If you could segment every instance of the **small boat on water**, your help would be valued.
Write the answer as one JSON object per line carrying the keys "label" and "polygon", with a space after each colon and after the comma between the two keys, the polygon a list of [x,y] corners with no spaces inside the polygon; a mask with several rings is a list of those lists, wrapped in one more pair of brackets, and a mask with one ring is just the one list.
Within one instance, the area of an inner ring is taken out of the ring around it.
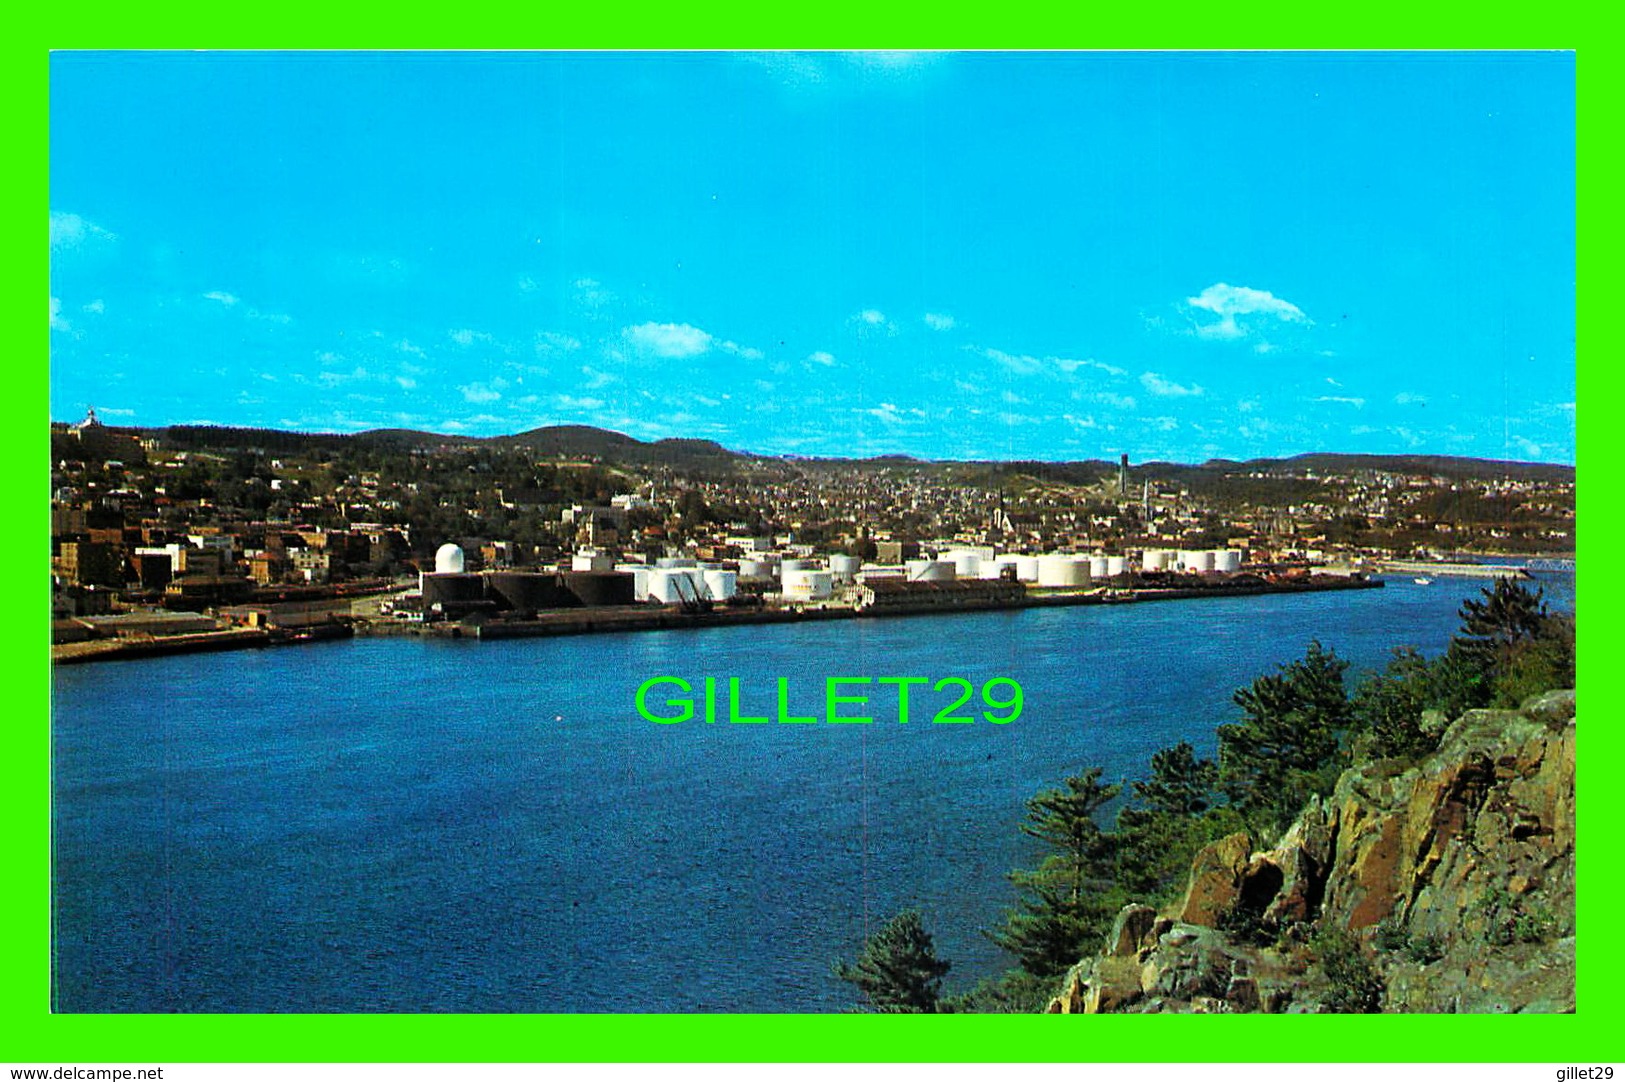
{"label": "small boat on water", "polygon": [[1428,577],[1417,577],[1412,580],[1417,586],[1425,586],[1433,584],[1433,579]]}

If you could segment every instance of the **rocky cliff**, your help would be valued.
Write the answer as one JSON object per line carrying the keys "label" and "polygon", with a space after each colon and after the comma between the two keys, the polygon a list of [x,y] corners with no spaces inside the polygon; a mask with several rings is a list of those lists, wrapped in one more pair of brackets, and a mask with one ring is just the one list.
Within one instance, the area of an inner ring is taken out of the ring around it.
{"label": "rocky cliff", "polygon": [[1409,1011],[1414,1012],[1558,1012],[1574,1010],[1574,692],[1562,690],[1535,697],[1517,711],[1474,710],[1447,724],[1437,716],[1425,720],[1442,729],[1438,751],[1416,764],[1369,759],[1343,773],[1330,797],[1312,800],[1277,843],[1261,849],[1244,833],[1211,843],[1195,857],[1183,901],[1162,911],[1135,904],[1120,911],[1102,952],[1073,968],[1049,1010],[1060,1013]]}

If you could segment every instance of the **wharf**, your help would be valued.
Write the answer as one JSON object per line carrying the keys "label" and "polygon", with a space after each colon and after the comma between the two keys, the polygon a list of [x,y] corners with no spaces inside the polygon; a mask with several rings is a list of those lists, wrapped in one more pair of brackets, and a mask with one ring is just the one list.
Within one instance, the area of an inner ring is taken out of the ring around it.
{"label": "wharf", "polygon": [[1378,572],[1385,573],[1426,576],[1489,578],[1506,577],[1520,579],[1532,577],[1528,569],[1521,565],[1488,564],[1418,560],[1385,560],[1377,563]]}
{"label": "wharf", "polygon": [[1150,588],[1112,592],[1094,591],[1031,592],[1015,601],[979,600],[947,604],[929,601],[864,608],[839,605],[751,609],[718,609],[690,613],[669,605],[655,608],[637,606],[564,610],[529,620],[498,620],[468,625],[454,625],[441,634],[487,640],[653,630],[800,622],[818,620],[938,615],[978,611],[999,611],[1041,607],[1099,605],[1382,588],[1382,580],[1351,577],[1320,576],[1299,581],[1271,583],[1257,582],[1230,586]]}

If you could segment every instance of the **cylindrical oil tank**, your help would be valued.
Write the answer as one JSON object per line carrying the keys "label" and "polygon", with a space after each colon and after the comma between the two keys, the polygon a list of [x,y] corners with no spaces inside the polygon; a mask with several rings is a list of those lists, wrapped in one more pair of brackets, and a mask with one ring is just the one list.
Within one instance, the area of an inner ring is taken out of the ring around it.
{"label": "cylindrical oil tank", "polygon": [[1166,571],[1168,568],[1170,554],[1165,550],[1157,549],[1146,549],[1143,554],[1141,564],[1143,571],[1150,572]]}
{"label": "cylindrical oil tank", "polygon": [[647,600],[649,591],[648,587],[650,574],[652,569],[645,565],[639,564],[622,564],[616,566],[615,570],[630,574],[633,578],[633,593],[636,601],[642,602]]}
{"label": "cylindrical oil tank", "polygon": [[662,569],[670,569],[691,568],[697,565],[693,558],[683,557],[661,557],[656,560],[655,567]]}
{"label": "cylindrical oil tank", "polygon": [[981,557],[978,553],[965,550],[953,550],[942,554],[941,559],[950,562],[954,565],[956,578],[980,578]]}
{"label": "cylindrical oil tank", "polygon": [[1241,551],[1233,549],[1215,550],[1215,570],[1220,572],[1231,573],[1239,571],[1241,564]]}
{"label": "cylindrical oil tank", "polygon": [[1036,583],[1038,578],[1038,557],[1021,555],[1017,557],[1017,577],[1019,581]]}
{"label": "cylindrical oil tank", "polygon": [[1038,585],[1049,587],[1066,587],[1087,585],[1090,580],[1089,560],[1067,555],[1043,555],[1038,558]]}
{"label": "cylindrical oil tank", "polygon": [[768,561],[756,559],[740,559],[739,564],[739,578],[770,578],[775,576],[774,565]]}
{"label": "cylindrical oil tank", "polygon": [[649,570],[644,599],[660,604],[676,604],[685,600],[692,600],[688,592],[690,584],[686,576],[681,569],[656,568]]}
{"label": "cylindrical oil tank", "polygon": [[725,601],[735,596],[737,592],[737,573],[731,570],[719,569],[705,569],[704,578],[710,600]]}
{"label": "cylindrical oil tank", "polygon": [[955,569],[953,563],[943,560],[912,560],[905,563],[906,576],[909,581],[953,581],[955,577]]}
{"label": "cylindrical oil tank", "polygon": [[833,573],[827,570],[803,568],[786,570],[782,575],[782,595],[786,601],[807,601],[827,599],[833,595]]}
{"label": "cylindrical oil tank", "polygon": [[572,571],[579,572],[599,572],[610,571],[614,569],[614,560],[611,555],[598,553],[575,553],[572,557]]}
{"label": "cylindrical oil tank", "polygon": [[1105,578],[1108,574],[1108,559],[1103,555],[1096,555],[1089,558],[1090,573],[1093,578]]}
{"label": "cylindrical oil tank", "polygon": [[629,573],[608,571],[604,572],[569,572],[563,574],[564,589],[582,605],[588,607],[595,607],[632,604],[634,600],[634,576]]}
{"label": "cylindrical oil tank", "polygon": [[1200,573],[1211,572],[1214,568],[1214,554],[1210,549],[1200,551],[1186,551],[1181,553],[1181,562],[1185,570],[1189,572]]}
{"label": "cylindrical oil tank", "polygon": [[855,574],[861,568],[861,560],[855,556],[844,554],[832,554],[829,558],[829,567],[837,583],[850,583],[854,581]]}
{"label": "cylindrical oil tank", "polygon": [[503,609],[524,613],[575,605],[575,599],[564,591],[555,572],[521,572],[507,571],[490,573],[487,577],[487,595]]}
{"label": "cylindrical oil tank", "polygon": [[1123,556],[1117,555],[1106,557],[1106,569],[1107,577],[1115,577],[1127,573],[1127,559]]}
{"label": "cylindrical oil tank", "polygon": [[485,583],[480,575],[471,573],[438,572],[420,576],[424,607],[429,608],[438,603],[479,601],[485,598]]}
{"label": "cylindrical oil tank", "polygon": [[780,573],[781,579],[785,572],[815,569],[817,566],[816,561],[806,558],[785,558],[780,565]]}

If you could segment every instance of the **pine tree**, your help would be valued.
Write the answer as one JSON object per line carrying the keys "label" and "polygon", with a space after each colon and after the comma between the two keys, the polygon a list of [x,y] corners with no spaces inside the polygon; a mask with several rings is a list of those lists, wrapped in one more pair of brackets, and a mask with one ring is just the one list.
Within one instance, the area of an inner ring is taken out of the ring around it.
{"label": "pine tree", "polygon": [[1116,837],[1101,830],[1094,816],[1119,795],[1122,786],[1101,784],[1102,769],[1097,767],[1066,779],[1064,788],[1042,791],[1027,801],[1028,816],[1020,829],[1055,850],[1034,870],[1014,870],[1009,877],[1025,894],[1002,927],[991,934],[995,942],[1016,956],[1025,970],[1041,977],[1059,974],[1078,961],[1105,928],[1116,908],[1114,860]]}
{"label": "pine tree", "polygon": [[1192,745],[1186,741],[1154,753],[1151,762],[1152,775],[1149,781],[1132,783],[1133,794],[1151,811],[1183,815],[1199,815],[1210,806],[1213,789],[1217,780],[1217,767],[1213,760],[1198,760]]}
{"label": "pine tree", "polygon": [[856,985],[871,1008],[882,1013],[936,1013],[942,980],[951,964],[936,957],[932,938],[925,928],[918,910],[907,910],[897,915],[867,940],[855,964],[839,963],[835,966],[835,976]]}
{"label": "pine tree", "polygon": [[1307,796],[1330,785],[1341,759],[1342,737],[1353,719],[1343,679],[1348,664],[1316,641],[1311,643],[1305,657],[1236,691],[1233,700],[1246,714],[1243,723],[1220,725],[1219,781],[1234,805],[1258,819],[1261,827],[1277,827],[1296,813]]}

